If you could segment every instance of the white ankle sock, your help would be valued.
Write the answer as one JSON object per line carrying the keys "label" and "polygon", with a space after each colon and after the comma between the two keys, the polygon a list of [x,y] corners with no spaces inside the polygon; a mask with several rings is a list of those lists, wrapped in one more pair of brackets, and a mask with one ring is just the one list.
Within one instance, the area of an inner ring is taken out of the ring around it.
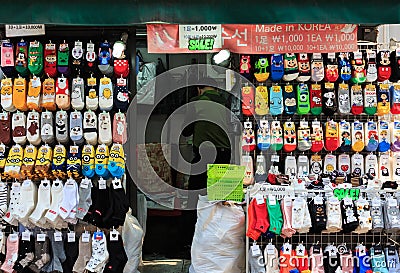
{"label": "white ankle sock", "polygon": [[62,201],[63,195],[63,186],[62,181],[57,179],[53,183],[51,187],[51,204],[49,209],[45,215],[45,216],[50,222],[52,226],[55,226],[56,221],[59,216],[59,205]]}
{"label": "white ankle sock", "polygon": [[26,180],[22,183],[21,187],[20,196],[20,201],[17,206],[16,211],[16,215],[20,223],[25,226],[29,226],[30,224],[28,220],[30,215],[35,208],[35,204],[37,203],[37,188],[35,184],[30,180]]}
{"label": "white ankle sock", "polygon": [[78,190],[78,186],[75,180],[73,179],[68,179],[64,186],[63,191],[63,198],[61,203],[60,204],[59,209],[60,217],[65,220],[68,218],[74,219],[76,215],[76,209],[79,199]]}
{"label": "white ankle sock", "polygon": [[40,186],[39,184],[38,193],[38,201],[35,209],[30,216],[29,219],[33,224],[38,226],[44,228],[43,224],[38,222],[44,217],[44,216],[47,211],[50,207],[51,203],[51,186],[50,181],[46,180],[42,180]]}

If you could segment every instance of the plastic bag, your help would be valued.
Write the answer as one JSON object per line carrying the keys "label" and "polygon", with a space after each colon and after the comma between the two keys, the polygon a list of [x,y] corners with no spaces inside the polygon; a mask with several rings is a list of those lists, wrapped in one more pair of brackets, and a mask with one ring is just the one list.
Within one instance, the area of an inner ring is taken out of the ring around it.
{"label": "plastic bag", "polygon": [[138,221],[131,213],[131,209],[130,208],[127,214],[126,212],[126,216],[122,231],[122,237],[124,244],[124,248],[128,258],[128,261],[124,268],[123,273],[141,273],[137,270],[141,260],[143,240],[143,231]]}
{"label": "plastic bag", "polygon": [[192,260],[191,261],[190,273],[240,273],[245,272],[245,215],[242,207],[236,206],[225,206],[218,202],[208,202],[207,196],[200,196],[197,208],[197,221],[191,251]]}

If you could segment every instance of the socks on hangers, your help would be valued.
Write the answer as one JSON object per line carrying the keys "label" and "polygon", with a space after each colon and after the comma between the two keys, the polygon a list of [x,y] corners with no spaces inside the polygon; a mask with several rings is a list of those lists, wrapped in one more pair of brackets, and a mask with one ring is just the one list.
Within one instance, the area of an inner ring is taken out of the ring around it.
{"label": "socks on hangers", "polygon": [[295,150],[297,145],[296,144],[296,132],[295,123],[290,121],[286,121],[283,126],[284,134],[284,141],[283,150],[286,152],[291,152]]}
{"label": "socks on hangers", "polygon": [[351,130],[350,123],[345,120],[341,120],[339,124],[339,134],[341,139],[341,143],[340,148],[342,152],[350,152],[351,148]]}
{"label": "socks on hangers", "polygon": [[268,89],[266,86],[260,85],[256,87],[255,94],[255,114],[262,116],[266,115],[269,113],[268,102]]}
{"label": "socks on hangers", "polygon": [[296,104],[297,106],[296,99],[296,93],[294,92],[293,85],[286,85],[284,88],[283,96],[284,106],[284,112],[288,115],[292,115],[296,113],[296,108],[297,110]]}
{"label": "socks on hangers", "polygon": [[312,115],[320,115],[322,112],[322,88],[320,84],[313,84],[311,85],[310,96],[310,111]]}
{"label": "socks on hangers", "polygon": [[376,86],[372,84],[369,84],[365,86],[364,93],[364,112],[368,115],[373,115],[376,113],[377,109],[377,95]]}
{"label": "socks on hangers", "polygon": [[328,120],[325,124],[325,149],[328,151],[335,151],[339,146],[339,132],[338,123],[332,120]]}
{"label": "socks on hangers", "polygon": [[283,145],[283,136],[282,129],[280,121],[274,120],[276,121],[272,121],[271,126],[271,149],[275,151],[278,151],[282,149]]}
{"label": "socks on hangers", "polygon": [[390,148],[390,141],[391,139],[390,134],[390,130],[388,121],[384,120],[379,120],[378,125],[379,140],[378,151],[381,152],[385,152],[389,150]]}
{"label": "socks on hangers", "polygon": [[379,143],[378,130],[378,126],[377,122],[371,120],[365,123],[365,132],[364,136],[365,140],[365,147],[366,151],[373,152],[377,150]]}
{"label": "socks on hangers", "polygon": [[315,121],[312,122],[312,127],[311,142],[311,146],[310,150],[315,153],[320,151],[322,150],[324,146],[323,133],[322,127],[320,122],[315,120]]}
{"label": "socks on hangers", "polygon": [[389,85],[387,84],[379,84],[379,86],[377,94],[377,114],[380,116],[388,114],[390,111],[390,99]]}
{"label": "socks on hangers", "polygon": [[253,127],[251,122],[244,122],[243,127],[244,129],[242,137],[242,150],[248,152],[255,150],[256,145],[255,141],[255,137]]}
{"label": "socks on hangers", "polygon": [[310,149],[312,145],[311,138],[310,129],[307,121],[300,121],[300,124],[298,130],[298,135],[297,133],[298,139],[298,150],[301,151],[306,151]]}
{"label": "socks on hangers", "polygon": [[261,119],[258,124],[257,137],[257,146],[259,150],[264,151],[268,150],[270,146],[270,129],[268,121],[265,119]]}

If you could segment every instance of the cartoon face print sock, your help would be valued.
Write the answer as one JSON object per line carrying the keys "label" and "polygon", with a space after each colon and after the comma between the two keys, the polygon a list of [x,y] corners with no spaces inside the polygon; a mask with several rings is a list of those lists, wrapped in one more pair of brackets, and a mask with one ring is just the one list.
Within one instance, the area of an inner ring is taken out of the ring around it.
{"label": "cartoon face print sock", "polygon": [[98,96],[98,92],[97,79],[93,77],[91,77],[87,79],[87,83],[85,95],[86,99],[86,108],[93,111],[97,110],[98,106],[98,100],[99,100]]}
{"label": "cartoon face print sock", "polygon": [[[242,155],[241,160],[241,166],[245,166],[245,174],[243,180],[243,184],[245,185],[249,185],[253,184],[254,180],[253,167],[253,160],[251,156],[247,155]],[[96,156],[97,158],[97,155]]]}
{"label": "cartoon face print sock", "polygon": [[294,53],[288,53],[284,54],[284,73],[283,80],[286,81],[292,81],[296,79],[298,77],[299,73],[298,64],[296,56]]}
{"label": "cartoon face print sock", "polygon": [[285,122],[283,126],[284,134],[284,141],[283,148],[285,152],[291,152],[295,150],[297,145],[296,140],[296,130],[294,122],[288,121],[289,122]]}
{"label": "cartoon face print sock", "polygon": [[393,114],[400,114],[400,85],[399,83],[395,83],[390,87],[391,99],[391,107],[390,112]]}
{"label": "cartoon face print sock", "polygon": [[349,114],[351,110],[350,96],[349,85],[344,83],[340,84],[339,83],[338,94],[338,102],[339,106],[338,109],[341,114]]}
{"label": "cartoon face print sock", "polygon": [[83,72],[84,64],[84,50],[82,46],[82,42],[80,41],[75,41],[74,46],[71,51],[72,63],[72,69],[73,75],[79,75],[82,70]]}
{"label": "cartoon face print sock", "polygon": [[23,40],[17,43],[17,45],[15,55],[16,55],[15,62],[15,69],[19,75],[20,74],[23,77],[25,77],[29,75],[29,70],[27,66],[27,55],[28,49],[27,42],[26,42]]}
{"label": "cartoon face print sock", "polygon": [[29,112],[27,118],[27,140],[33,145],[39,145],[41,141],[40,132],[40,114],[37,112]]}
{"label": "cartoon face print sock", "polygon": [[356,120],[352,124],[352,150],[356,152],[361,152],[364,148],[364,128],[363,123]]}
{"label": "cartoon face print sock", "polygon": [[83,123],[82,116],[81,112],[77,111],[75,111],[70,113],[70,138],[72,142],[76,143],[76,145],[80,145],[83,144],[84,140],[83,135]]}
{"label": "cartoon face print sock", "polygon": [[340,78],[341,80],[346,82],[350,80],[351,78],[351,66],[349,60],[349,54],[347,53],[341,52],[339,55],[338,59],[339,67]]}
{"label": "cartoon face print sock", "polygon": [[[110,145],[112,142],[112,134],[111,125],[110,114],[107,112],[103,112],[98,115],[98,125],[99,129],[98,138],[98,142],[99,144],[103,144]],[[253,144],[255,148],[254,132],[253,133]]]}
{"label": "cartoon face print sock", "polygon": [[82,154],[80,148],[79,150],[79,146],[70,146],[67,155],[67,172],[68,176],[77,177],[79,177],[81,170],[81,158]]}
{"label": "cartoon face print sock", "polygon": [[367,56],[366,75],[366,81],[370,83],[374,82],[377,80],[378,76],[376,62],[376,52],[372,50],[368,50],[367,52]]}
{"label": "cartoon face print sock", "polygon": [[11,121],[10,114],[6,112],[2,112],[1,114],[0,112],[0,143],[8,145],[11,143]]}
{"label": "cartoon face print sock", "polygon": [[351,130],[350,123],[344,120],[341,120],[339,124],[339,135],[341,139],[341,141],[340,148],[342,152],[349,152],[351,149]]}
{"label": "cartoon face print sock", "polygon": [[41,102],[40,104],[41,98],[41,79],[35,76],[30,80],[27,95],[27,106],[29,110],[33,110],[40,111],[41,109]]}
{"label": "cartoon face print sock", "polygon": [[338,169],[342,176],[346,176],[346,175],[350,174],[351,170],[350,165],[351,167],[350,160],[350,156],[347,154],[340,154],[338,158],[338,165],[339,169]]}
{"label": "cartoon face print sock", "polygon": [[391,174],[392,172],[390,170],[390,158],[389,154],[385,153],[386,154],[381,154],[379,158],[379,180],[380,178],[381,182],[390,181],[391,179]]}
{"label": "cartoon face print sock", "polygon": [[378,151],[381,152],[385,152],[389,150],[390,148],[390,143],[391,139],[390,134],[390,130],[388,121],[384,120],[379,120],[378,125],[379,140]]}
{"label": "cartoon face print sock", "polygon": [[66,111],[62,110],[56,112],[56,120],[55,124],[56,128],[56,139],[59,143],[66,144],[68,143],[69,139],[68,115]]}
{"label": "cartoon face print sock", "polygon": [[66,149],[64,145],[60,144],[55,146],[54,151],[52,163],[52,171],[54,176],[61,179],[65,177],[66,175]]}
{"label": "cartoon face print sock", "polygon": [[296,95],[293,89],[293,85],[286,85],[284,89],[283,95],[284,105],[284,112],[289,115],[293,115],[296,111],[297,107],[296,106]]}
{"label": "cartoon face print sock", "polygon": [[355,177],[361,177],[364,173],[364,159],[362,154],[355,153],[357,154],[353,154],[351,158],[351,168],[352,176]]}
{"label": "cartoon face print sock", "polygon": [[325,83],[324,86],[325,87],[322,94],[322,105],[324,114],[328,116],[332,116],[336,111],[337,107],[337,102],[336,97],[334,84],[332,83]]}
{"label": "cartoon face print sock", "polygon": [[313,115],[320,115],[322,112],[322,94],[321,85],[319,84],[313,84],[311,85],[310,96],[310,110]]}
{"label": "cartoon face print sock", "polygon": [[[110,151],[110,153],[108,165],[108,169],[113,177],[120,178],[125,174],[125,155],[123,147],[123,146],[124,145],[115,143],[111,146]],[[265,178],[264,182],[266,179],[266,175],[265,171],[267,166],[263,166],[264,171],[265,175]],[[264,163],[262,164],[265,164],[265,160],[264,158]],[[261,172],[261,167],[260,170]]]}
{"label": "cartoon face print sock", "polygon": [[94,176],[95,172],[95,150],[93,146],[89,144],[86,145],[85,144],[82,150],[82,174],[87,177],[90,178],[92,178]]}
{"label": "cartoon face print sock", "polygon": [[310,129],[307,121],[300,121],[300,125],[298,129],[298,135],[297,133],[298,139],[298,150],[301,151],[306,151],[310,149],[312,145],[311,138]]}
{"label": "cartoon face print sock", "polygon": [[378,81],[382,82],[388,80],[390,80],[389,79],[391,75],[391,68],[390,63],[391,65],[390,58],[390,51],[386,50],[385,50],[378,52],[377,63],[378,61]]}
{"label": "cartoon face print sock", "polygon": [[50,77],[56,77],[57,75],[57,66],[56,64],[57,60],[56,49],[56,45],[52,43],[47,43],[46,45],[45,43],[44,54],[44,72]]}
{"label": "cartoon face print sock", "polygon": [[245,151],[249,152],[254,150],[256,145],[254,131],[253,127],[251,122],[244,122],[244,129],[242,139],[242,147],[243,151]]}
{"label": "cartoon face print sock", "polygon": [[270,138],[270,129],[268,121],[264,119],[261,119],[259,122],[257,133],[257,146],[259,150],[264,151],[268,150],[268,147],[269,149],[271,143]]}
{"label": "cartoon face print sock", "polygon": [[351,88],[351,110],[352,114],[357,115],[361,114],[363,111],[363,100],[362,89],[360,85],[353,85]]}
{"label": "cartoon face print sock", "polygon": [[362,52],[358,51],[353,53],[353,59],[351,60],[352,70],[352,74],[351,81],[356,84],[360,84],[365,82],[366,80],[365,59],[364,61]]}
{"label": "cartoon face print sock", "polygon": [[56,110],[55,95],[55,83],[54,79],[50,78],[48,78],[44,80],[42,86],[43,92],[42,96],[41,107],[42,107],[49,111],[54,111]]}
{"label": "cartoon face print sock", "polygon": [[12,134],[14,142],[15,142],[22,145],[25,144],[26,140],[26,118],[25,114],[20,112],[17,112],[13,114],[12,119],[12,130],[13,130]]}
{"label": "cartoon face print sock", "polygon": [[268,114],[269,111],[268,106],[268,88],[265,86],[264,86],[261,85],[256,87],[255,100],[255,113],[262,116]]}
{"label": "cartoon face print sock", "polygon": [[[114,104],[115,108],[123,112],[126,112],[129,106],[129,93],[126,79],[121,78],[117,78],[117,83],[114,90]],[[261,98],[257,95],[265,95],[260,89],[256,89],[256,105],[260,107],[259,109],[265,109],[262,111],[266,111],[267,114],[268,112],[268,97],[267,97],[265,101],[259,100]],[[265,86],[266,97],[268,95],[268,90]],[[261,92],[260,94],[257,93],[257,90]]]}
{"label": "cartoon face print sock", "polygon": [[336,82],[339,76],[337,59],[335,53],[328,53],[326,61],[325,74],[325,81],[330,82]]}
{"label": "cartoon face print sock", "polygon": [[70,106],[70,95],[69,88],[68,79],[63,77],[58,77],[56,83],[56,100],[55,100],[58,107],[63,110],[69,110]]}
{"label": "cartoon face print sock", "polygon": [[372,152],[376,151],[378,147],[379,143],[378,130],[378,125],[376,122],[372,121],[368,121],[365,125],[365,135],[364,133],[365,140],[365,147],[367,151]]}
{"label": "cartoon face print sock", "polygon": [[298,158],[298,170],[297,175],[298,173],[298,178],[304,178],[308,177],[309,173],[309,162],[308,157],[304,155],[300,155]]}
{"label": "cartoon face print sock", "polygon": [[313,53],[311,61],[311,77],[312,81],[317,82],[322,81],[324,78],[324,68],[323,61],[321,53]]}
{"label": "cartoon face print sock", "polygon": [[315,174],[313,175],[320,176],[318,175],[322,174],[322,159],[320,155],[316,154],[315,154],[311,156],[310,167],[310,174]]}
{"label": "cartoon face print sock", "polygon": [[337,159],[335,155],[331,154],[327,154],[324,159],[324,171],[322,171],[326,174],[330,174],[335,170],[337,169],[336,165],[337,163]]}
{"label": "cartoon face print sock", "polygon": [[71,106],[76,110],[82,110],[84,107],[84,82],[83,78],[77,77],[72,80],[71,97]]}
{"label": "cartoon face print sock", "polygon": [[372,84],[367,84],[364,89],[364,112],[368,115],[373,115],[376,113],[377,109],[377,97],[376,86]]}
{"label": "cartoon face print sock", "polygon": [[391,150],[394,152],[399,152],[400,150],[400,120],[394,120],[393,124],[392,122],[391,139],[392,139]]}
{"label": "cartoon face print sock", "polygon": [[266,165],[266,161],[264,155],[257,155],[256,163],[255,180],[258,183],[263,183],[267,180]]}
{"label": "cartoon face print sock", "polygon": [[246,76],[248,77],[250,73],[250,70],[252,66],[251,64],[251,60],[250,55],[241,55],[240,64],[240,74],[241,74],[246,77]]}
{"label": "cartoon face print sock", "polygon": [[36,41],[32,41],[34,42],[30,42],[30,45],[28,53],[28,68],[33,75],[39,76],[42,74],[43,68],[43,46],[40,42]]}
{"label": "cartoon face print sock", "polygon": [[[258,59],[255,63],[255,69],[254,76],[258,82],[264,82],[268,79],[269,75],[269,65],[267,57],[264,55],[258,57]],[[241,71],[248,72],[243,74],[249,74],[249,70],[251,66],[250,64],[242,63],[245,69]],[[242,56],[242,60],[244,61],[248,61],[250,60],[250,56]]]}
{"label": "cartoon face print sock", "polygon": [[365,160],[365,173],[370,175],[374,177],[377,177],[378,173],[378,161],[377,156],[373,154],[368,154],[370,155],[366,155]]}
{"label": "cartoon face print sock", "polygon": [[395,153],[393,157],[392,176],[393,180],[398,181],[400,180],[400,153]]}
{"label": "cartoon face print sock", "polygon": [[37,157],[37,152],[38,152],[36,147],[32,145],[27,145],[24,150],[24,158],[23,163],[21,167],[21,175],[22,173],[23,177],[31,179],[30,178],[32,177],[36,159]]}
{"label": "cartoon face print sock", "polygon": [[67,43],[63,43],[59,45],[59,46],[57,54],[57,69],[59,73],[65,75],[63,76],[68,76],[70,72],[69,65],[69,53],[70,51],[69,46]]}
{"label": "cartoon face print sock", "polygon": [[297,112],[299,115],[303,115],[309,113],[310,109],[309,91],[308,86],[307,84],[303,83],[299,83],[297,86]]}
{"label": "cartoon face print sock", "polygon": [[322,126],[321,128],[321,123],[318,121],[313,121],[312,124],[311,144],[311,148],[310,148],[313,153],[318,152],[322,150],[324,146],[323,133]]}
{"label": "cartoon face print sock", "polygon": [[299,82],[305,82],[310,80],[311,76],[311,70],[310,61],[307,53],[299,53],[298,56],[298,65],[299,75],[296,80]]}
{"label": "cartoon face print sock", "polygon": [[277,85],[275,85],[270,87],[270,111],[271,115],[281,115],[283,112],[283,97],[282,90],[281,86]]}
{"label": "cartoon face print sock", "polygon": [[[109,111],[112,109],[113,105],[113,86],[110,78],[104,77],[100,79],[99,92],[99,106],[100,110],[105,111]],[[254,90],[253,92],[253,97],[254,95]]]}
{"label": "cartoon face print sock", "polygon": [[282,149],[283,147],[283,131],[281,126],[280,121],[272,121],[271,126],[271,149],[277,151]]}
{"label": "cartoon face print sock", "polygon": [[286,156],[285,161],[285,175],[289,175],[296,176],[297,174],[297,161],[295,156]]}
{"label": "cartoon face print sock", "polygon": [[54,136],[53,117],[53,113],[51,112],[45,111],[47,112],[43,112],[41,116],[41,137],[44,143],[53,143],[55,138]]}
{"label": "cartoon face print sock", "polygon": [[12,96],[13,98],[13,82],[11,78],[6,78],[1,80],[1,105],[3,109],[10,112],[14,112],[16,109],[16,108],[13,103]]}
{"label": "cartoon face print sock", "polygon": [[335,121],[331,120],[330,120],[326,122],[325,127],[326,125],[325,132],[325,149],[328,151],[334,151],[340,146],[339,139],[339,130],[338,125]]}
{"label": "cartoon face print sock", "polygon": [[19,77],[14,80],[13,90],[12,101],[14,105],[18,110],[22,111],[26,111],[28,110],[26,98],[27,96],[27,91],[26,80],[23,78]]}
{"label": "cartoon face print sock", "polygon": [[3,41],[1,45],[1,66],[3,71],[8,77],[12,77],[13,76],[15,71],[14,64],[14,56],[13,43],[7,42],[8,41]]}
{"label": "cartoon face print sock", "polygon": [[85,56],[86,64],[86,69],[89,71],[93,72],[95,69],[95,63],[97,56],[96,52],[95,51],[95,44],[91,42],[89,42],[88,44],[87,42],[87,47]]}
{"label": "cartoon face print sock", "polygon": [[[97,117],[95,113],[95,112],[90,111],[86,111],[84,114],[83,121],[83,134],[85,139],[88,144],[95,145],[97,144]],[[117,115],[116,113],[115,116]]]}
{"label": "cartoon face print sock", "polygon": [[49,145],[45,144],[46,145],[42,145],[38,150],[38,153],[35,165],[35,170],[36,174],[40,177],[47,177],[49,171],[51,167],[51,164],[53,152],[52,148]]}
{"label": "cartoon face print sock", "polygon": [[284,58],[282,54],[273,54],[271,57],[271,80],[275,82],[280,81],[284,75]]}
{"label": "cartoon face print sock", "polygon": [[[116,113],[114,114],[113,125],[113,142],[116,143],[125,144],[127,140],[127,124],[126,117],[124,113]],[[269,132],[269,126],[268,128],[268,134]],[[268,137],[269,138],[269,134]],[[269,143],[269,139],[268,140]]]}

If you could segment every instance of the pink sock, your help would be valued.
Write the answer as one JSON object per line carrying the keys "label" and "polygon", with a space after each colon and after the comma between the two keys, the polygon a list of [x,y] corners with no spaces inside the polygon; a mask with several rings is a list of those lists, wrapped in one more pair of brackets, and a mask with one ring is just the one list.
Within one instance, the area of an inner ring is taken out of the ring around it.
{"label": "pink sock", "polygon": [[292,202],[291,198],[285,198],[281,204],[281,209],[284,221],[283,227],[281,233],[281,237],[285,238],[289,238],[293,236],[296,232],[291,226],[292,218]]}
{"label": "pink sock", "polygon": [[7,239],[6,248],[6,255],[5,262],[2,264],[1,269],[5,272],[10,273],[14,272],[14,271],[13,267],[16,259],[14,257],[18,256],[18,246],[19,240],[18,235],[14,234],[10,234]]}
{"label": "pink sock", "polygon": [[[321,248],[318,246],[312,246],[310,249],[310,254],[311,260],[310,258],[311,264],[311,272],[314,273],[324,273],[323,260],[323,254]],[[314,252],[314,248],[318,248],[318,250]]]}

